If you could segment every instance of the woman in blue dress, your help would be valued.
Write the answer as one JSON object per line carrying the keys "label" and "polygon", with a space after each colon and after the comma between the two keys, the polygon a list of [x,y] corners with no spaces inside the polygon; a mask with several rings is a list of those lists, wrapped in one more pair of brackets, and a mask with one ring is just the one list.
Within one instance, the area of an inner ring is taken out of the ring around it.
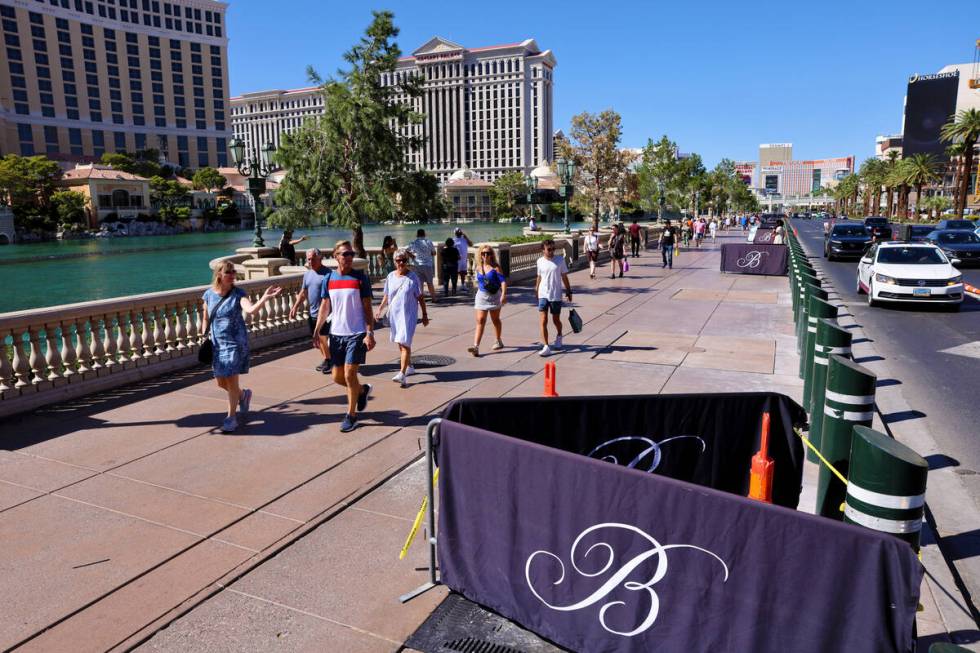
{"label": "woman in blue dress", "polygon": [[387,305],[388,309],[390,340],[399,345],[400,359],[400,370],[391,378],[394,382],[399,383],[403,388],[407,386],[407,377],[415,371],[411,366],[411,348],[420,306],[423,326],[427,326],[429,322],[419,277],[408,266],[410,255],[408,249],[403,248],[396,250],[393,259],[397,269],[386,276],[383,297],[376,316],[379,321]]}
{"label": "woman in blue dress", "polygon": [[228,413],[221,426],[221,430],[226,433],[235,431],[238,427],[237,412],[247,413],[252,393],[249,389],[240,389],[239,376],[249,371],[249,353],[248,335],[243,314],[251,315],[257,311],[270,299],[279,295],[283,289],[277,286],[268,287],[260,299],[253,303],[248,297],[246,292],[235,286],[236,272],[233,264],[226,261],[215,270],[212,286],[202,296],[204,304],[203,333],[209,336],[214,347],[213,370],[218,386],[225,390],[228,396]]}

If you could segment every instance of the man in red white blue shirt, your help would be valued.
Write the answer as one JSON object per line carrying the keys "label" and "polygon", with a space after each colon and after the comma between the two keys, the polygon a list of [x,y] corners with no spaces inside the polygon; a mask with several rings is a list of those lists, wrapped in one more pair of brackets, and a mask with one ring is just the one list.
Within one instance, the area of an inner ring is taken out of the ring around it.
{"label": "man in red white blue shirt", "polygon": [[323,278],[321,292],[322,299],[314,334],[318,334],[325,320],[332,315],[329,342],[330,358],[333,363],[333,377],[335,382],[347,389],[348,409],[340,428],[341,432],[349,432],[356,427],[358,412],[365,409],[372,388],[371,384],[361,384],[358,378],[358,367],[365,362],[367,352],[375,347],[371,284],[366,274],[353,268],[354,251],[349,241],[343,240],[335,244],[334,257],[338,263],[338,270],[332,270]]}

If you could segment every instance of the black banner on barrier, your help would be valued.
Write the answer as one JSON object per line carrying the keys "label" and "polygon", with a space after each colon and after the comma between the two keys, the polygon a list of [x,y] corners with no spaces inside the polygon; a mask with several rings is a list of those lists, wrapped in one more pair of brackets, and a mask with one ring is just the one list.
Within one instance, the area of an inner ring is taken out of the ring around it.
{"label": "black banner on barrier", "polygon": [[782,276],[788,273],[788,250],[786,245],[736,244],[729,243],[721,245],[721,271],[730,273]]}
{"label": "black banner on barrier", "polygon": [[[440,467],[438,551],[442,580],[447,586],[571,650],[595,652],[616,651],[802,653],[837,651],[910,652],[922,570],[909,544],[886,535],[482,430],[446,420],[440,426],[438,453]],[[529,414],[510,405],[497,408],[517,422]]]}
{"label": "black banner on barrier", "polygon": [[444,418],[551,447],[744,496],[748,493],[751,458],[759,449],[762,412],[769,411],[771,416],[769,455],[775,460],[774,503],[793,508],[798,505],[804,456],[803,445],[791,428],[805,424],[806,416],[802,408],[786,396],[775,393],[734,393],[724,394],[639,395],[616,397],[585,397],[490,399],[469,399],[452,402],[443,413]]}

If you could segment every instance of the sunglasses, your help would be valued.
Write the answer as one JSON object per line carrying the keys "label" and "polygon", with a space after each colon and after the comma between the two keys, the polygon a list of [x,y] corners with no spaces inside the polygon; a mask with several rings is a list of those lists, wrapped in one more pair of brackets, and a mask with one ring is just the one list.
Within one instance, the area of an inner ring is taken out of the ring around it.
{"label": "sunglasses", "polygon": [[349,257],[353,257],[355,252],[347,250],[349,251],[347,251],[341,252],[339,255],[346,258]]}
{"label": "sunglasses", "polygon": [[492,254],[492,252],[480,252],[481,256],[491,256]]}
{"label": "sunglasses", "polygon": [[407,259],[403,258],[397,258],[399,259],[394,259],[396,263],[407,263]]}
{"label": "sunglasses", "polygon": [[234,271],[227,271],[223,272],[223,275],[234,275],[237,273]]}

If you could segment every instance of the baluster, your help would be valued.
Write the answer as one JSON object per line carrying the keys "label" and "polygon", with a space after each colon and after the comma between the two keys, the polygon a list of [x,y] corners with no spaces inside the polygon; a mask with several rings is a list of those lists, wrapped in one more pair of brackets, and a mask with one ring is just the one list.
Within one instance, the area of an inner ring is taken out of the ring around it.
{"label": "baluster", "polygon": [[138,317],[142,317],[141,312],[138,310],[128,311],[130,327],[129,334],[130,360],[137,364],[141,360],[143,351],[143,344],[141,334],[141,327],[138,323]]}
{"label": "baluster", "polygon": [[186,321],[184,317],[185,306],[181,304],[177,304],[175,307],[176,333],[176,350],[183,350],[188,348],[187,339]]}
{"label": "baluster", "polygon": [[[273,331],[274,327],[274,323],[270,304],[268,302],[261,308],[261,324],[263,333],[267,333]],[[259,298],[262,294],[256,293]]]}
{"label": "baluster", "polygon": [[282,329],[286,323],[286,316],[283,312],[282,303],[283,295],[281,294],[278,296],[271,299],[271,306],[275,327],[277,331]]}
{"label": "baluster", "polygon": [[117,342],[113,332],[113,319],[109,314],[103,315],[104,332],[105,368],[111,370],[117,363],[116,359],[117,349]]}
{"label": "baluster", "polygon": [[74,322],[62,322],[60,326],[62,339],[61,356],[64,365],[63,376],[67,378],[76,374],[77,350],[72,338],[71,327]]}
{"label": "baluster", "polygon": [[119,363],[124,364],[128,359],[129,336],[127,326],[125,322],[128,315],[125,311],[116,314],[116,321],[118,330],[116,343],[117,355],[117,359]]}
{"label": "baluster", "polygon": [[[7,336],[0,336],[0,393],[3,393],[13,388],[14,378],[14,369],[10,361],[10,356],[7,351],[7,347],[5,341]],[[13,337],[14,342],[17,339]]]}
{"label": "baluster", "polygon": [[14,373],[16,380],[14,384],[14,388],[21,388],[27,386],[31,383],[30,376],[31,371],[28,361],[28,357],[24,349],[24,341],[23,334],[15,331],[13,334],[13,361],[12,361]]}
{"label": "baluster", "polygon": [[105,354],[103,330],[103,319],[99,316],[94,316],[90,321],[90,330],[92,357],[92,362],[91,367],[94,372],[104,367],[103,362],[105,359]]}
{"label": "baluster", "polygon": [[28,327],[29,336],[31,351],[29,360],[32,374],[33,375],[31,380],[32,384],[36,385],[44,382],[47,371],[47,364],[43,355],[42,355],[38,329],[33,327]]}
{"label": "baluster", "polygon": [[62,359],[57,343],[57,325],[44,325],[45,334],[46,352],[45,358],[48,368],[47,380],[54,381],[61,377],[63,364]]}
{"label": "baluster", "polygon": [[162,313],[165,327],[164,335],[166,346],[166,351],[171,352],[176,350],[174,343],[175,338],[174,321],[174,316],[170,306],[164,305],[162,309]]}
{"label": "baluster", "polygon": [[89,340],[86,333],[86,325],[89,321],[85,318],[81,318],[75,321],[75,330],[77,343],[78,363],[78,372],[83,374],[92,370],[92,354],[89,347]]}
{"label": "baluster", "polygon": [[154,326],[153,330],[156,347],[155,352],[158,356],[165,352],[165,339],[164,330],[161,325],[161,321],[160,314],[155,307],[150,309],[154,320]]}
{"label": "baluster", "polygon": [[199,305],[197,301],[193,301],[187,305],[187,323],[188,339],[190,344],[193,345],[199,344],[200,333],[198,328],[199,324],[199,317],[198,313]]}
{"label": "baluster", "polygon": [[155,348],[154,327],[150,324],[151,320],[155,322],[155,317],[152,308],[148,310],[144,309],[142,316],[142,336],[144,353],[142,358],[151,359],[156,355]]}

